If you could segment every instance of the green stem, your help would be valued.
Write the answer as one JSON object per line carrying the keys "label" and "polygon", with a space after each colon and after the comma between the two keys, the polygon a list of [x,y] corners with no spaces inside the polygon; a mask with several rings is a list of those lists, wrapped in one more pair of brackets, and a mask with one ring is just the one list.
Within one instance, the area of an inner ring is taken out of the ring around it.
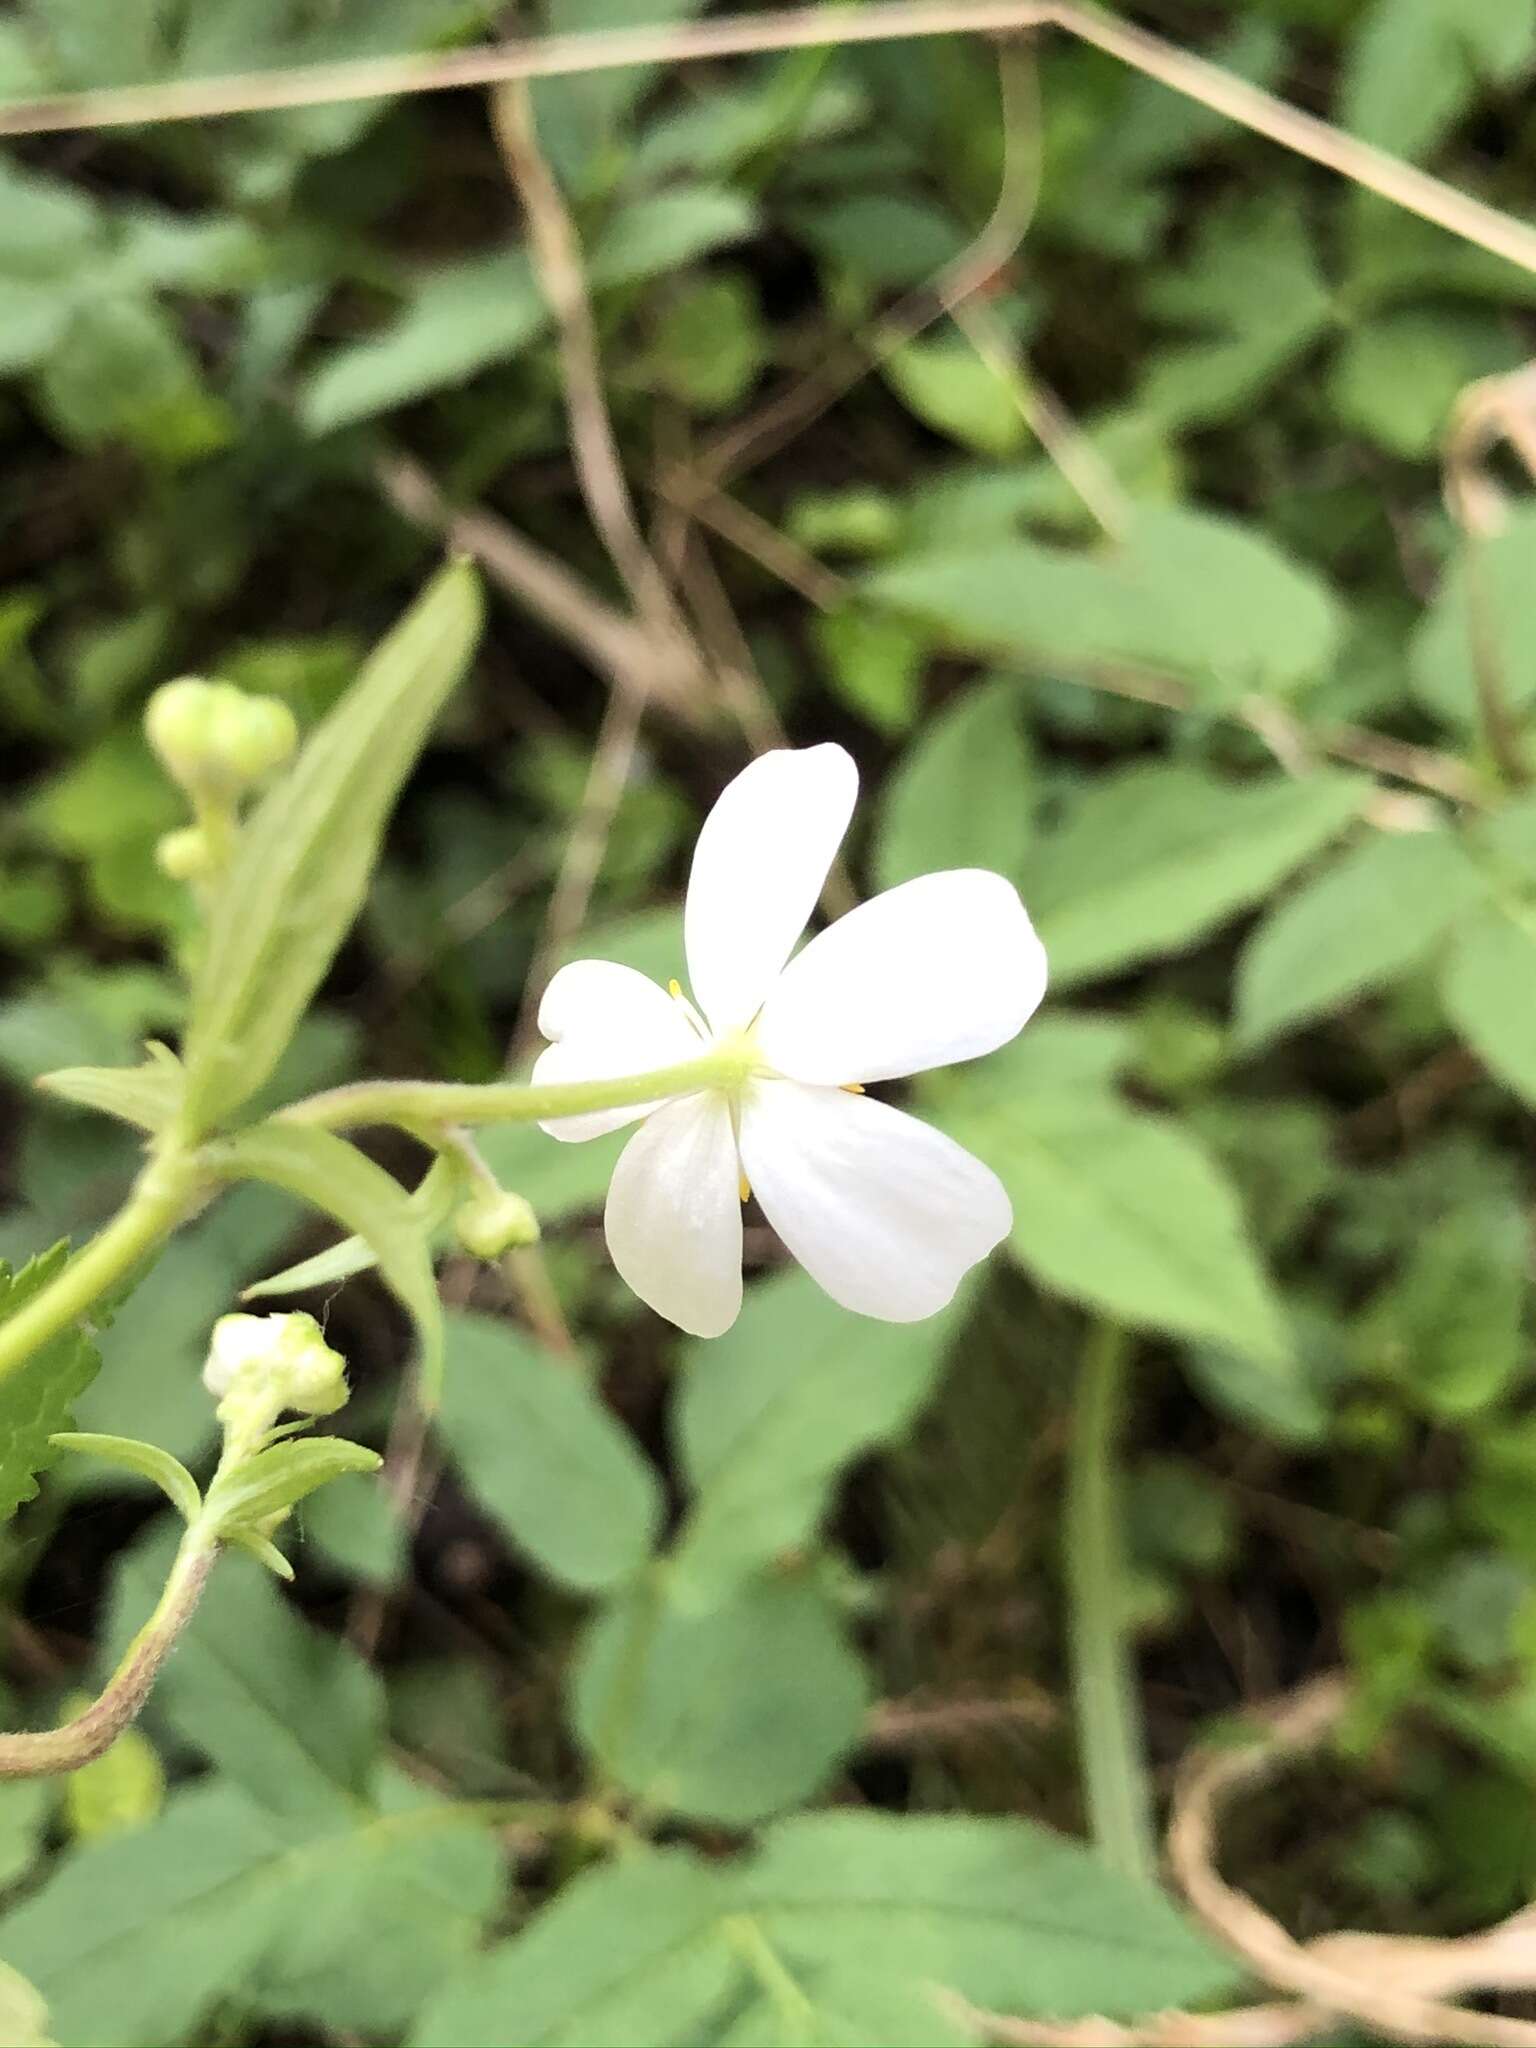
{"label": "green stem", "polygon": [[123,1207],[101,1232],[67,1263],[55,1280],[0,1326],[0,1380],[19,1369],[39,1349],[84,1314],[177,1228],[196,1204],[202,1184],[194,1161],[185,1154],[167,1154],[152,1160],[140,1176]]}
{"label": "green stem", "polygon": [[566,1084],[493,1083],[484,1085],[416,1082],[360,1083],[313,1096],[281,1112],[279,1120],[300,1122],[334,1130],[372,1124],[422,1128],[493,1123],[543,1121],[608,1109],[635,1106],[712,1087],[728,1087],[743,1080],[756,1062],[736,1048],[725,1045],[687,1062],[634,1075]]}
{"label": "green stem", "polygon": [[82,1713],[60,1727],[36,1732],[0,1734],[0,1780],[61,1774],[77,1770],[104,1753],[139,1713],[159,1670],[197,1607],[217,1553],[217,1539],[196,1525],[187,1531],[152,1617],[137,1634],[103,1691]]}
{"label": "green stem", "polygon": [[1094,1840],[1105,1860],[1126,1875],[1152,1882],[1156,1863],[1149,1788],[1129,1640],[1125,1629],[1126,1585],[1117,1508],[1116,1457],[1131,1344],[1126,1332],[1104,1323],[1090,1333],[1082,1359],[1070,1449],[1064,1537],[1076,1714],[1089,1820]]}

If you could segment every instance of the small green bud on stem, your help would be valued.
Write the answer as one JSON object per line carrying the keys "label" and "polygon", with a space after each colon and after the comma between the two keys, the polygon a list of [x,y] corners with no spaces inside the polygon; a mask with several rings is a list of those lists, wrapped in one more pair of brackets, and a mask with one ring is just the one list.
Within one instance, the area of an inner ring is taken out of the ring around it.
{"label": "small green bud on stem", "polygon": [[145,714],[146,737],[170,776],[197,801],[227,803],[284,762],[294,751],[298,736],[292,712],[277,698],[250,695],[228,683],[187,676],[162,686],[150,698]]}
{"label": "small green bud on stem", "polygon": [[521,1196],[495,1187],[480,1190],[464,1202],[453,1216],[454,1227],[461,1245],[476,1258],[491,1261],[511,1250],[525,1248],[539,1242],[540,1226],[531,1205]]}

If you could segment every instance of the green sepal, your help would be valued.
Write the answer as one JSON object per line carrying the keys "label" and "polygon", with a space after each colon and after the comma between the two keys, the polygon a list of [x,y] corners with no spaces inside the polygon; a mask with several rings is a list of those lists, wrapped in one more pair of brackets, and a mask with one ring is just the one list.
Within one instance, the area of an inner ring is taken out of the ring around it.
{"label": "green sepal", "polygon": [[470,661],[481,623],[481,603],[475,571],[462,560],[444,569],[370,657],[354,684],[310,736],[293,767],[272,787],[243,826],[234,858],[209,911],[207,940],[193,986],[184,1048],[188,1074],[186,1117],[193,1136],[218,1127],[258,1090],[273,1071],[364,900],[390,811],[423,746],[429,727]]}
{"label": "green sepal", "polygon": [[186,1079],[180,1062],[165,1047],[151,1047],[151,1060],[132,1068],[86,1066],[61,1069],[39,1076],[35,1085],[52,1097],[108,1115],[154,1135],[172,1125],[180,1111]]}
{"label": "green sepal", "polygon": [[294,1567],[273,1542],[251,1530],[234,1530],[224,1533],[226,1542],[247,1552],[286,1583],[292,1583],[295,1578]]}
{"label": "green sepal", "polygon": [[222,1533],[232,1539],[236,1532],[257,1529],[329,1481],[348,1473],[375,1472],[383,1462],[378,1453],[344,1438],[328,1437],[291,1440],[269,1447],[225,1473],[210,1492],[208,1506]]}
{"label": "green sepal", "polygon": [[318,1127],[272,1119],[206,1149],[204,1156],[212,1172],[227,1180],[257,1180],[283,1188],[330,1215],[369,1243],[382,1276],[415,1322],[420,1344],[423,1398],[429,1407],[435,1405],[443,1370],[443,1321],[426,1230],[410,1199],[390,1175],[347,1142]]}
{"label": "green sepal", "polygon": [[[298,1263],[243,1289],[241,1300],[249,1300],[334,1285],[378,1265],[377,1254],[366,1239],[355,1234]],[[426,1237],[433,1239],[449,1220],[466,1176],[460,1162],[449,1154],[438,1156],[414,1191],[406,1199]]]}
{"label": "green sepal", "polygon": [[200,1513],[204,1503],[195,1479],[183,1464],[164,1449],[142,1441],[111,1434],[67,1431],[53,1433],[48,1441],[55,1447],[95,1457],[148,1480],[158,1486],[189,1525]]}

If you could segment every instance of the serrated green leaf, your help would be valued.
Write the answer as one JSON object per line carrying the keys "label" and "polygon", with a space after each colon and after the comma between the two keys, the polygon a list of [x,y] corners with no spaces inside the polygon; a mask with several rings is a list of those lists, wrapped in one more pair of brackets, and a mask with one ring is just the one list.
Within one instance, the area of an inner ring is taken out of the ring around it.
{"label": "serrated green leaf", "polygon": [[1322,773],[1300,781],[1279,775],[1233,784],[1181,764],[1135,765],[1100,778],[1075,806],[1063,828],[1040,844],[1031,863],[1029,903],[1050,963],[1053,987],[1070,986],[1200,942],[1228,918],[1262,897],[1356,817],[1369,785],[1356,776]]}
{"label": "serrated green leaf", "polygon": [[263,1812],[229,1784],[199,1786],[175,1795],[159,1818],[70,1851],[54,1866],[43,1886],[0,1922],[0,1941],[49,1997],[60,2040],[87,2048],[142,2048],[142,2044],[205,2038],[200,2024],[216,2001],[232,1997],[281,2021],[300,2009],[338,2032],[397,2033],[450,1970],[471,1954],[500,1891],[500,1856],[485,1830],[416,1828],[434,1798],[387,1772],[373,1795],[347,1809],[283,1817]]}
{"label": "serrated green leaf", "polygon": [[1518,1202],[1490,1197],[1474,1205],[1463,1205],[1427,1229],[1409,1248],[1401,1269],[1357,1319],[1352,1332],[1355,1353],[1366,1370],[1395,1382],[1407,1403],[1434,1418],[1458,1420],[1490,1408],[1511,1388],[1525,1366],[1528,1352],[1523,1329],[1530,1259],[1530,1233]]}
{"label": "serrated green leaf", "polygon": [[488,366],[515,357],[539,335],[550,315],[525,254],[512,250],[435,268],[413,279],[403,311],[378,334],[333,350],[304,381],[297,400],[300,419],[310,434],[321,435],[412,402],[447,386],[460,384]]}
{"label": "serrated green leaf", "polygon": [[867,596],[923,619],[955,646],[983,652],[1011,650],[1039,668],[1089,671],[1107,664],[1173,674],[1196,688],[1197,701],[1221,706],[1254,691],[1295,689],[1326,674],[1342,633],[1342,613],[1330,589],[1256,530],[1190,508],[1146,505],[1122,546],[1092,552],[1050,547],[1019,539],[907,557],[871,573],[861,585]]}
{"label": "serrated green leaf", "polygon": [[679,1452],[696,1497],[672,1563],[677,1576],[691,1588],[726,1586],[812,1539],[842,1468],[876,1445],[896,1440],[933,1389],[966,1310],[965,1298],[926,1322],[878,1325],[836,1306],[802,1273],[792,1271],[752,1291],[736,1324],[723,1337],[687,1346],[675,1423]]}
{"label": "serrated green leaf", "polygon": [[[468,1965],[424,2013],[412,2048],[572,2048],[621,2039],[631,2048],[674,2048],[679,2041],[715,2040],[773,1981],[793,2005],[795,2032],[744,2033],[740,2039],[924,2043],[954,2038],[934,2023],[936,1985],[989,2009],[1067,2020],[1094,2015],[1116,2018],[1201,2002],[1232,1989],[1233,1969],[1156,1890],[1123,1877],[1086,1848],[1025,1821],[845,1812],[795,1817],[769,1829],[758,1855],[733,1865],[675,1850],[645,1850],[574,1882],[520,1934]],[[843,2036],[822,2026],[872,1981],[885,1987],[879,2006],[887,2032]]]}
{"label": "serrated green leaf", "polygon": [[517,1543],[558,1579],[583,1591],[595,1591],[631,1576],[647,1562],[663,1518],[663,1501],[658,1480],[638,1449],[607,1410],[583,1366],[544,1351],[510,1324],[479,1315],[455,1313],[447,1320],[448,1374],[438,1427],[473,1496]]}
{"label": "serrated green leaf", "polygon": [[955,700],[927,724],[881,792],[877,823],[875,874],[882,889],[940,869],[976,866],[1019,877],[1033,839],[1037,791],[1032,759],[1019,726],[1021,687],[1014,678],[1000,678],[982,683]]}
{"label": "serrated green leaf", "polygon": [[[219,1562],[216,1595],[205,1600],[157,1682],[153,1712],[251,1798],[274,1814],[313,1822],[354,1816],[380,1758],[384,1732],[383,1684],[348,1645],[313,1628],[285,1603],[266,1571],[232,1553]],[[158,1598],[171,1548],[158,1533],[127,1552],[115,1574],[109,1632],[110,1651],[125,1645]]]}
{"label": "serrated green leaf", "polygon": [[1237,1025],[1244,1044],[1253,1045],[1395,979],[1427,957],[1456,919],[1487,893],[1487,883],[1454,837],[1446,832],[1372,835],[1273,907],[1245,946],[1237,970]]}
{"label": "serrated green leaf", "polygon": [[868,1704],[867,1680],[824,1590],[809,1577],[759,1579],[739,1585],[717,1605],[700,1606],[675,1593],[668,1580],[643,1582],[617,1597],[589,1626],[571,1677],[571,1701],[576,1732],[595,1761],[631,1794],[653,1808],[742,1828],[811,1797],[857,1740]]}
{"label": "serrated green leaf", "polygon": [[441,1388],[443,1348],[442,1310],[432,1266],[429,1243],[420,1216],[396,1181],[348,1142],[321,1128],[273,1119],[207,1149],[210,1169],[229,1180],[254,1180],[280,1187],[308,1202],[364,1238],[372,1248],[381,1274],[412,1318],[417,1331],[424,1398],[434,1403]]}
{"label": "serrated green leaf", "polygon": [[388,815],[440,708],[463,674],[478,635],[482,610],[474,570],[460,561],[442,572],[370,658],[355,684],[308,739],[294,767],[263,799],[241,833],[233,865],[211,908],[206,945],[194,984],[185,1046],[188,1120],[201,1133],[226,1118],[255,1093],[280,1058],[364,898]]}
{"label": "serrated green leaf", "polygon": [[143,1478],[159,1487],[188,1524],[196,1518],[203,1501],[197,1483],[178,1459],[156,1446],[139,1440],[104,1433],[84,1432],[56,1432],[50,1440],[56,1448],[91,1456]]}
{"label": "serrated green leaf", "polygon": [[[93,1345],[78,1330],[63,1332],[31,1356],[21,1368],[0,1382],[0,1524],[10,1519],[19,1506],[37,1496],[37,1478],[60,1454],[52,1438],[69,1427],[74,1402],[96,1376],[101,1361]],[[68,1258],[68,1246],[61,1244],[35,1258],[14,1275],[0,1263],[0,1321],[12,1315],[42,1291],[62,1269]]]}
{"label": "serrated green leaf", "polygon": [[1230,1346],[1281,1374],[1291,1371],[1291,1348],[1278,1303],[1254,1249],[1236,1195],[1211,1159],[1190,1134],[1171,1119],[1141,1114],[1096,1091],[1063,1091],[969,1106],[963,1098],[943,1111],[943,1126],[990,1164],[1009,1190],[1015,1213],[1010,1243],[1015,1256],[1045,1286],[1130,1324]]}

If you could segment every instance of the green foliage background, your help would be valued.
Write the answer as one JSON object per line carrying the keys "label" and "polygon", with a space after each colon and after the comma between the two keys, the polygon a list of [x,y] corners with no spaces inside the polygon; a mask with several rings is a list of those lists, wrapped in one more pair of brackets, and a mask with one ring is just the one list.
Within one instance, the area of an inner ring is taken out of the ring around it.
{"label": "green foliage background", "polygon": [[[506,1274],[448,1263],[445,1406],[425,1445],[393,1420],[411,1340],[390,1295],[362,1278],[327,1302],[358,1387],[345,1427],[390,1454],[386,1483],[345,1480],[303,1510],[294,1593],[231,1559],[134,1735],[63,1790],[0,1786],[0,1952],[42,1992],[59,2042],[950,2043],[976,2038],[925,1986],[1023,2015],[1137,2014],[1235,1992],[1235,1976],[1162,1898],[1064,1837],[1084,1830],[1061,1504],[1080,1362],[1108,1328],[1128,1333],[1123,1569],[1096,1590],[1134,1640],[1153,1773],[1228,1713],[1342,1661],[1357,1681],[1342,1751],[1235,1845],[1232,1868],[1290,1923],[1455,1932],[1508,1911],[1536,1887],[1536,1473],[1529,1288],[1536,1047],[1536,522],[1511,464],[1497,530],[1471,539],[1446,510],[1439,459],[1459,393],[1529,355],[1536,280],[1059,37],[1010,56],[956,37],[545,82],[533,91],[540,138],[578,226],[619,450],[703,660],[637,638],[572,465],[559,344],[482,98],[473,92],[26,140],[0,157],[0,1063],[6,1102],[0,1253],[17,1267],[108,1214],[137,1162],[133,1134],[28,1093],[46,1069],[123,1063],[182,1026],[190,907],[152,858],[180,809],[138,735],[144,697],[170,674],[217,673],[320,716],[442,554],[421,483],[490,519],[488,634],[405,794],[359,924],[264,1100],[367,1072],[485,1080],[525,1057],[524,987],[557,945],[678,972],[678,898],[693,830],[723,781],[777,732],[852,749],[866,794],[848,866],[861,892],[940,866],[985,864],[1018,880],[1052,957],[1048,1009],[1012,1048],[918,1088],[915,1105],[991,1161],[1016,1204],[1013,1241],[943,1317],[909,1329],[858,1322],[825,1302],[756,1231],[747,1310],[719,1343],[681,1342],[623,1293],[593,1223],[615,1148],[493,1133],[485,1152],[544,1219],[544,1255]],[[1536,161],[1531,0],[1265,0],[1141,12],[1169,36],[1518,214]],[[117,0],[24,0],[0,21],[3,97],[442,46],[508,25],[477,0]],[[176,1239],[41,1411],[24,1374],[0,1403],[0,1432],[121,1431],[206,1469],[213,1423],[197,1374],[209,1325],[248,1283],[327,1241],[281,1192],[245,1187]],[[150,1488],[70,1460],[8,1524],[1,1549],[10,1725],[44,1725],[109,1663],[152,1603],[168,1549]],[[1001,188],[1021,242],[951,319],[904,320],[982,230]],[[536,29],[689,19],[689,0],[548,0]],[[551,889],[595,862],[581,932],[545,923]],[[520,540],[579,594],[575,618],[531,593]],[[650,693],[610,804],[615,721],[638,677]]]}

